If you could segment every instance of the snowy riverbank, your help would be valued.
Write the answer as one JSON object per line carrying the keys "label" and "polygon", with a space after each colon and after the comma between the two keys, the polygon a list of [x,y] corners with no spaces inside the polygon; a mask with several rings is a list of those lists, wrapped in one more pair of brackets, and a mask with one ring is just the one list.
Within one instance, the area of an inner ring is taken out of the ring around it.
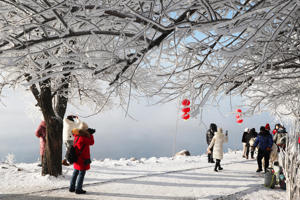
{"label": "snowy riverbank", "polygon": [[63,175],[57,178],[53,177],[40,175],[41,168],[35,163],[30,164],[18,163],[14,166],[3,163],[0,164],[0,199],[39,199],[46,196],[50,199],[74,199],[78,198],[91,199],[271,199],[285,199],[285,191],[275,188],[274,190],[263,187],[263,180],[262,175],[255,172],[257,167],[256,160],[246,160],[242,158],[241,152],[231,151],[225,154],[222,163],[224,170],[220,172],[213,172],[213,164],[207,163],[207,155],[169,158],[168,157],[143,159],[137,160],[124,159],[116,160],[106,159],[102,161],[93,161],[91,168],[86,175],[84,183],[84,188],[89,192],[85,196],[69,193],[67,190],[73,167],[63,167]]}

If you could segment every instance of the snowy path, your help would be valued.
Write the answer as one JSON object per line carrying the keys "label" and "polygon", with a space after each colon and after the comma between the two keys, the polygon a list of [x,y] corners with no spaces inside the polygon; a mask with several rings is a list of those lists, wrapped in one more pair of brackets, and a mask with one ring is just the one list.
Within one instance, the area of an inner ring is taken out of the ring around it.
{"label": "snowy path", "polygon": [[39,191],[20,194],[14,193],[0,195],[0,200],[23,199],[29,199],[29,200],[44,199],[48,200],[59,199],[114,199],[118,200],[133,199],[210,199],[284,199],[285,192],[278,189],[274,190],[267,189],[262,186],[263,182],[263,178],[255,173],[257,165],[255,160],[244,160],[238,159],[223,163],[224,170],[217,173],[213,171],[213,164],[207,164],[185,169],[165,171],[152,171],[146,170],[125,168],[114,169],[114,171],[98,172],[101,173],[110,173],[116,175],[113,179],[110,174],[107,178],[95,179],[89,180],[89,176],[87,171],[87,180],[84,185],[84,189],[89,192],[85,195],[77,195],[73,193],[69,193],[66,186],[53,189],[47,189]]}

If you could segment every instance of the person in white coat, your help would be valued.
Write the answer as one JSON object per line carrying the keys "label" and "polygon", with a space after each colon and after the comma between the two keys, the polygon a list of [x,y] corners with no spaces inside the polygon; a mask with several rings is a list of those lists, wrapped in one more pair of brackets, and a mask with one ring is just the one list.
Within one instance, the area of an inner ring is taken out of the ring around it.
{"label": "person in white coat", "polygon": [[[78,116],[70,115],[66,117],[68,118],[64,118],[63,123],[63,142],[66,148],[66,153],[67,153],[69,148],[73,145],[74,137],[72,133],[72,130],[80,127],[81,122],[78,118]],[[69,166],[69,164],[67,161],[66,154],[65,157],[62,162],[63,165]]]}
{"label": "person in white coat", "polygon": [[207,150],[209,152],[212,147],[214,147],[213,156],[216,160],[216,162],[215,166],[214,171],[218,172],[218,170],[222,170],[223,169],[220,164],[220,163],[223,158],[223,143],[227,143],[228,141],[228,135],[227,130],[225,135],[224,136],[222,128],[218,128],[217,132],[215,132],[215,134]]}

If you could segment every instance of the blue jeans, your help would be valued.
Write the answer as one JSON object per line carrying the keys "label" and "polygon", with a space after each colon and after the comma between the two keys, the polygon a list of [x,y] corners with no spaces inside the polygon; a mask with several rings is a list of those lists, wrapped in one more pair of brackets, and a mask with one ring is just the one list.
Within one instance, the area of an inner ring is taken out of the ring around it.
{"label": "blue jeans", "polygon": [[[84,178],[86,171],[87,170],[82,170],[80,171],[76,169],[74,169],[72,177],[70,183],[70,189],[75,189],[76,178],[77,180],[76,191],[77,190],[82,190],[82,187]],[[78,174],[79,175],[78,180],[77,178]]]}

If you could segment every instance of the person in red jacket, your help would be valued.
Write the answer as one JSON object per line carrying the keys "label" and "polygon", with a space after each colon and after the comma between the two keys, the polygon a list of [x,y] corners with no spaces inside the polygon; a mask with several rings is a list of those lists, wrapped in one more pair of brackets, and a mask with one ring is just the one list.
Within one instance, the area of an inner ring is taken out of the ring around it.
{"label": "person in red jacket", "polygon": [[280,126],[280,124],[276,124],[275,127],[272,132],[274,136],[276,133],[277,133]]}
{"label": "person in red jacket", "polygon": [[40,137],[40,153],[41,163],[37,165],[39,166],[42,166],[43,161],[43,157],[45,149],[46,139],[46,124],[44,120],[42,120],[40,124],[35,133],[35,134],[39,139]]}
{"label": "person in red jacket", "polygon": [[[94,138],[92,134],[95,132],[95,129],[88,129],[87,125],[83,122],[85,125],[80,129],[73,129],[72,132],[74,136],[74,141],[73,145],[75,148],[77,157],[78,157],[77,161],[73,163],[74,169],[73,174],[71,180],[69,190],[70,192],[74,192],[77,194],[84,194],[87,192],[86,191],[82,189],[84,178],[86,171],[90,169],[90,165],[91,161],[90,156],[90,145],[94,145]],[[75,188],[75,185],[77,179],[77,184]]]}

